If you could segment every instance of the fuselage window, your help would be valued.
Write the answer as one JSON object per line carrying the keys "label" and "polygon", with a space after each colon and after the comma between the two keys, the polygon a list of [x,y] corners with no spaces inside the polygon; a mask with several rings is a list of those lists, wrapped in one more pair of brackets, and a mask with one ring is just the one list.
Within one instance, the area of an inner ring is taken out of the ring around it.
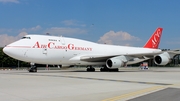
{"label": "fuselage window", "polygon": [[49,41],[58,41],[54,39],[53,39],[49,39]]}
{"label": "fuselage window", "polygon": [[29,37],[23,37],[20,39],[32,39]]}

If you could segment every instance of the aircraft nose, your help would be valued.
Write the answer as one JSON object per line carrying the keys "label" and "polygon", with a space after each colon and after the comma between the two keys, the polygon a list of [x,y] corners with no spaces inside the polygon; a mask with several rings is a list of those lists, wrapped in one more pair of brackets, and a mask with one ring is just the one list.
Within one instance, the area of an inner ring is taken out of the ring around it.
{"label": "aircraft nose", "polygon": [[17,57],[15,58],[19,57],[20,53],[19,52],[18,53],[19,49],[13,47],[7,46],[3,48],[3,52],[7,55],[14,58]]}
{"label": "aircraft nose", "polygon": [[4,53],[8,55],[11,54],[11,49],[10,51],[9,47],[4,47],[3,50]]}
{"label": "aircraft nose", "polygon": [[18,49],[10,47],[7,46],[3,48],[3,52],[7,55],[11,57],[13,57],[17,55],[17,51],[16,50]]}

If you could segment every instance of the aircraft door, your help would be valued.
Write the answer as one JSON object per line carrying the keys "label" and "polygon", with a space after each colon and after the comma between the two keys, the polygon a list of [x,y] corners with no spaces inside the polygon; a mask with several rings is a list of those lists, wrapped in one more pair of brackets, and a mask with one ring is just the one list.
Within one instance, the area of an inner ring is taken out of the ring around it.
{"label": "aircraft door", "polygon": [[24,53],[24,56],[27,57],[28,57],[27,54],[28,50],[27,49]]}

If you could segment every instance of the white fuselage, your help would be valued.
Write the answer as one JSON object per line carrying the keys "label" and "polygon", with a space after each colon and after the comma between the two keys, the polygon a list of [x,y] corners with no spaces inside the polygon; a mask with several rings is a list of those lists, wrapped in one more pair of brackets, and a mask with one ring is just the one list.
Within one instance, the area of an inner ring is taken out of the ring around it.
{"label": "white fuselage", "polygon": [[96,62],[92,62],[82,61],[80,60],[82,56],[100,56],[117,55],[121,56],[122,55],[126,56],[127,55],[139,54],[154,53],[162,51],[158,49],[142,48],[137,47],[117,46],[113,45],[99,44],[83,40],[71,38],[53,36],[39,35],[26,35],[24,38],[6,46],[3,50],[6,54],[16,59],[28,62],[38,63],[43,64],[56,64],[77,65],[101,65],[105,64],[106,61]]}

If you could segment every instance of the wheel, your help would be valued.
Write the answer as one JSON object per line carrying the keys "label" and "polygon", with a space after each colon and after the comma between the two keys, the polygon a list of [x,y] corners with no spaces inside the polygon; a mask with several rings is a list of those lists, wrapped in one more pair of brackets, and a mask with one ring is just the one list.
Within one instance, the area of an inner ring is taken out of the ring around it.
{"label": "wheel", "polygon": [[120,70],[117,68],[111,68],[113,69],[105,68],[101,68],[100,71],[103,72],[118,72]]}
{"label": "wheel", "polygon": [[37,68],[35,68],[34,67],[33,72],[37,72]]}
{"label": "wheel", "polygon": [[95,70],[95,68],[91,67],[92,68],[87,68],[87,71],[90,72],[94,72]]}
{"label": "wheel", "polygon": [[94,72],[95,70],[95,68],[90,65],[87,66],[87,71],[90,72]]}
{"label": "wheel", "polygon": [[120,70],[117,68],[112,68],[114,69],[109,69],[109,72],[118,72]]}
{"label": "wheel", "polygon": [[107,68],[100,68],[101,73],[102,72],[106,72],[110,70]]}
{"label": "wheel", "polygon": [[95,69],[96,68],[91,68],[94,73]]}
{"label": "wheel", "polygon": [[87,68],[87,71],[90,71],[90,68]]}
{"label": "wheel", "polygon": [[33,66],[27,71],[32,72],[37,72],[37,67],[35,66]]}

